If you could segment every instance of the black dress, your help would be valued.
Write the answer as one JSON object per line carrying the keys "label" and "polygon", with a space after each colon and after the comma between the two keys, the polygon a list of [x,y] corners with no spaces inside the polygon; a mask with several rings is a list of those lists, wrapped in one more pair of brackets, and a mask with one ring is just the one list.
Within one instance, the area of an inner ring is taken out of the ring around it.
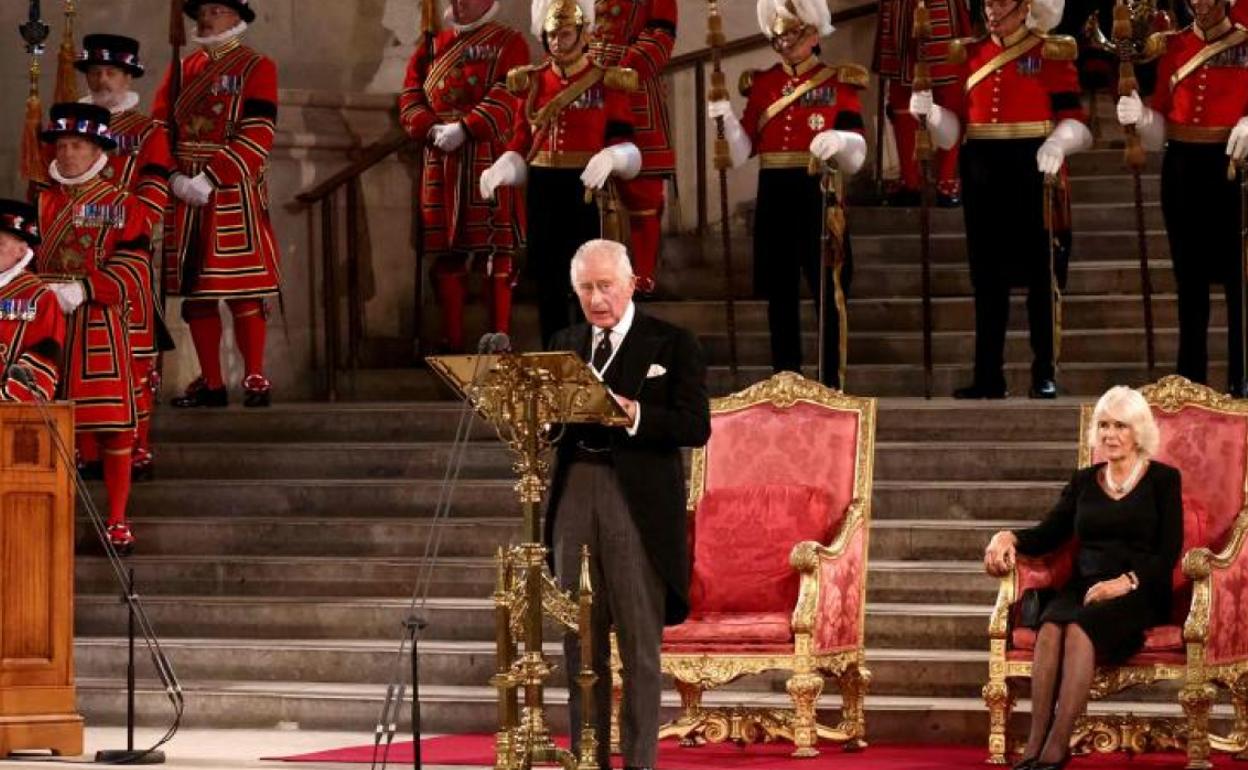
{"label": "black dress", "polygon": [[[1112,664],[1124,661],[1142,649],[1145,629],[1171,622],[1172,574],[1184,541],[1180,474],[1177,469],[1153,460],[1134,488],[1120,500],[1113,500],[1097,481],[1103,463],[1076,472],[1047,518],[1035,527],[1016,531],[1018,553],[1037,557],[1056,550],[1074,536],[1079,540],[1072,577],[1042,611],[1041,622],[1076,623],[1089,635],[1100,661]],[[1134,570],[1140,584],[1138,589],[1111,600],[1084,605],[1085,592],[1097,582],[1115,578]]]}

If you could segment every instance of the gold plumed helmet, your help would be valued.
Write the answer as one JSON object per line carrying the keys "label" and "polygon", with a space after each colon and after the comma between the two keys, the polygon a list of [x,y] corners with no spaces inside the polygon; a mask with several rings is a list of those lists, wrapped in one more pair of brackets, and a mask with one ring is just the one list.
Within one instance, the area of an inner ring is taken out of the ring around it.
{"label": "gold plumed helmet", "polygon": [[593,0],[533,0],[531,20],[533,36],[539,38],[545,33],[552,33],[562,27],[571,25],[580,26],[591,26],[594,21],[594,7]]}
{"label": "gold plumed helmet", "polygon": [[760,30],[769,38],[777,37],[807,26],[814,28],[821,38],[830,35],[834,30],[831,21],[827,0],[757,0],[757,13]]}

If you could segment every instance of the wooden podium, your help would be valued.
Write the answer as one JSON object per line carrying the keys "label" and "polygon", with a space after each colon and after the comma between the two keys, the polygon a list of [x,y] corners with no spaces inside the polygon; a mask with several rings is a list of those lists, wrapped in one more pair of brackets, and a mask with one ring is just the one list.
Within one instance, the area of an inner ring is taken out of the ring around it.
{"label": "wooden podium", "polygon": [[[80,755],[83,747],[83,720],[76,710],[73,655],[74,556],[74,492],[71,469],[59,460],[54,440],[36,404],[0,403],[0,759],[18,750],[51,749],[56,755]],[[68,451],[73,452],[73,417],[71,404],[59,403],[46,407]]]}

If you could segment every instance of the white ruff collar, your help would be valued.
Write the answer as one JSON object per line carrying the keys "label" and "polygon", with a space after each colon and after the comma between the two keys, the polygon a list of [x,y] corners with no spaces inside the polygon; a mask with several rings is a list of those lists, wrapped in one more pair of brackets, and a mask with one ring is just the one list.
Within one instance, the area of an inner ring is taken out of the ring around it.
{"label": "white ruff collar", "polygon": [[83,184],[92,180],[105,168],[109,161],[108,153],[102,153],[89,169],[81,175],[76,177],[65,177],[59,170],[56,160],[51,161],[49,168],[49,174],[58,183],[65,186],[75,186]]}
{"label": "white ruff collar", "polygon": [[21,260],[12,267],[0,274],[0,288],[6,286],[23,271],[33,258],[34,252],[29,248],[27,248],[25,255]]}
{"label": "white ruff collar", "polygon": [[93,104],[108,108],[111,114],[116,114],[129,111],[134,109],[139,105],[140,99],[138,93],[132,90],[127,90],[118,101],[116,104],[110,105],[100,104],[95,98],[94,92],[78,100],[82,103]]}
{"label": "white ruff collar", "polygon": [[242,35],[248,28],[247,23],[241,20],[237,26],[216,35],[205,37],[201,37],[197,35],[192,35],[189,40],[194,44],[199,45],[205,48],[212,48],[228,42]]}
{"label": "white ruff collar", "polygon": [[500,8],[497,0],[495,0],[491,7],[477,20],[468,24],[461,24],[456,21],[454,16],[453,7],[448,5],[444,13],[443,20],[443,26],[452,28],[457,34],[463,34],[474,30],[493,20],[498,15]]}

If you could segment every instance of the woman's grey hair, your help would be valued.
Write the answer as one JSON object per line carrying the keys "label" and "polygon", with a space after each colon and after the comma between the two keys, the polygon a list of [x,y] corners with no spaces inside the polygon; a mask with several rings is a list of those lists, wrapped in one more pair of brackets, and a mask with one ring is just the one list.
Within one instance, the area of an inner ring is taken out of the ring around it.
{"label": "woman's grey hair", "polygon": [[1125,386],[1115,386],[1104,393],[1095,405],[1091,421],[1087,428],[1086,439],[1089,447],[1095,450],[1098,436],[1098,423],[1103,419],[1111,419],[1123,422],[1130,426],[1133,432],[1135,441],[1141,453],[1149,457],[1154,456],[1160,445],[1160,433],[1151,408],[1143,396],[1137,391]]}
{"label": "woman's grey hair", "polygon": [[619,277],[623,279],[629,279],[634,276],[627,248],[621,243],[604,239],[595,239],[585,242],[575,253],[570,264],[570,279],[572,286],[576,287],[578,272],[585,260],[592,256],[599,255],[614,257]]}

